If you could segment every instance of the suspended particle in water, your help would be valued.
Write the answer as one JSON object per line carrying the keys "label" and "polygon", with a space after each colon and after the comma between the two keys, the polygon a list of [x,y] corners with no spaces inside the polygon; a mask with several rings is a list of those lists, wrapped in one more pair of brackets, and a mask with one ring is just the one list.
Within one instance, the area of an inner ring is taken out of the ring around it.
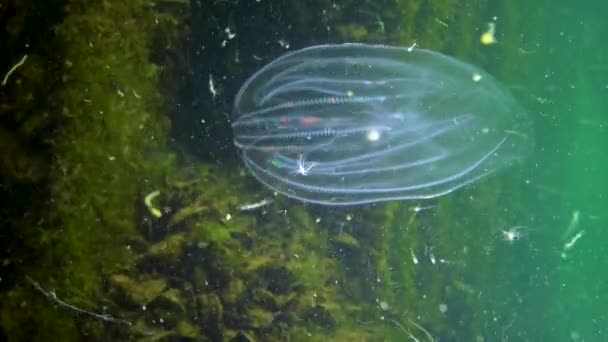
{"label": "suspended particle in water", "polygon": [[502,230],[501,233],[503,240],[512,243],[521,239],[527,236],[527,227],[523,226],[514,226],[506,230]]}
{"label": "suspended particle in water", "polygon": [[497,41],[495,37],[495,31],[496,27],[494,22],[489,22],[488,24],[487,22],[487,27],[486,31],[484,31],[480,37],[480,42],[484,45],[491,45],[496,43]]}

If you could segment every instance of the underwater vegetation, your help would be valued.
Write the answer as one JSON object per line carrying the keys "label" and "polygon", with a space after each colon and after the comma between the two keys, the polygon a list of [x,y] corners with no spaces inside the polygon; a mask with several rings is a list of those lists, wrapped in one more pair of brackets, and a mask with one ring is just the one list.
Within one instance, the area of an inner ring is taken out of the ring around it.
{"label": "underwater vegetation", "polygon": [[[391,202],[352,209],[337,207],[325,210],[277,195],[258,185],[237,160],[227,114],[245,78],[286,51],[324,42],[364,41],[451,51],[459,59],[479,55],[476,15],[485,9],[452,1],[347,1],[197,2],[136,0],[93,2],[74,0],[56,3],[52,48],[29,56],[10,76],[5,91],[14,102],[3,102],[3,109],[20,108],[46,91],[51,99],[47,114],[15,116],[24,134],[2,134],[2,148],[10,150],[2,171],[3,181],[14,189],[39,189],[10,210],[12,241],[25,241],[26,249],[14,249],[5,257],[12,273],[2,279],[0,329],[6,340],[101,340],[318,341],[427,339],[431,337],[471,339],[488,329],[474,316],[480,312],[475,285],[477,279],[494,275],[478,261],[492,252],[482,248],[462,249],[472,238],[491,246],[495,238],[490,228],[500,216],[501,202],[517,198],[516,190],[493,179],[480,181],[479,186],[431,203]],[[288,156],[276,153],[277,136],[250,159],[299,179],[312,179],[322,164],[309,149]],[[513,118],[504,117],[505,122],[489,121],[490,127],[500,127],[470,160],[478,160],[494,147],[507,148],[513,135],[501,143],[502,134]],[[31,136],[49,127],[45,148],[29,155]],[[358,124],[318,115],[332,130],[352,129]],[[288,119],[306,125],[310,133],[321,122],[299,115]],[[295,129],[278,117],[264,124],[273,129]],[[47,83],[46,76],[53,88],[29,92],[23,88]],[[469,218],[458,215],[462,208],[485,215]],[[37,75],[41,62],[50,61],[54,68]],[[401,112],[402,120],[420,120],[413,112]],[[350,97],[374,95],[357,88]],[[379,139],[389,132],[375,122]],[[468,329],[454,330],[452,322],[464,322]],[[336,95],[349,99],[349,89],[341,88]],[[502,156],[496,159],[496,169],[509,162]],[[438,57],[440,66],[449,67],[452,60]],[[374,140],[374,131],[366,130],[359,135]],[[7,65],[14,65],[23,57],[17,53]],[[24,80],[20,89],[9,81]],[[450,36],[457,35],[461,45],[456,46]],[[515,171],[509,184],[519,184]],[[371,105],[375,102],[363,101],[352,106]],[[393,139],[402,141],[404,130]],[[322,101],[313,102],[323,111]],[[457,157],[456,165],[467,164]],[[19,209],[29,208],[25,217]],[[506,99],[501,92],[491,94]]]}

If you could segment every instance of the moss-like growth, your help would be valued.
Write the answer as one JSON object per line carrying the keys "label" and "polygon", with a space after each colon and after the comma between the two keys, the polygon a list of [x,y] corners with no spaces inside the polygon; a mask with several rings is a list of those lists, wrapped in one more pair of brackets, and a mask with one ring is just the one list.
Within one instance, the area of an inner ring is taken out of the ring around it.
{"label": "moss-like growth", "polygon": [[[163,60],[162,52],[151,50],[158,33],[168,39],[161,44],[168,52],[185,43],[171,41],[181,21],[162,12],[162,8],[189,10],[182,1],[155,3],[141,0],[89,2],[74,0],[66,2],[64,19],[55,29],[61,52],[60,120],[53,138],[53,162],[50,170],[48,211],[39,227],[45,235],[40,241],[44,264],[26,269],[68,303],[93,311],[107,306],[107,313],[133,322],[132,326],[103,325],[92,319],[74,320],[73,310],[56,310],[45,296],[23,301],[31,286],[17,287],[4,296],[11,310],[23,313],[13,318],[3,309],[0,314],[4,329],[16,340],[28,338],[18,328],[32,316],[41,329],[28,339],[76,339],[80,333],[129,339],[290,340],[301,341],[405,339],[408,330],[421,339],[426,335],[415,324],[428,327],[432,334],[450,339],[471,340],[481,328],[473,314],[478,308],[476,285],[493,274],[481,261],[495,237],[487,229],[500,215],[501,200],[509,191],[492,180],[432,203],[420,203],[431,210],[412,210],[415,203],[393,202],[348,209],[321,210],[243,185],[252,178],[238,175],[235,165],[213,166],[167,148],[169,121],[162,111],[164,99],[159,86],[161,76],[174,81],[181,77],[163,74],[163,69],[150,60]],[[315,6],[298,2],[298,8],[329,8],[315,35],[336,40],[379,42],[453,51],[457,55],[474,55],[476,35],[473,10],[464,15],[460,4],[452,1],[396,1],[396,6],[348,1],[336,6],[327,1],[317,0]],[[211,32],[208,42],[215,44],[226,60],[213,56],[202,69],[206,87],[211,69],[219,89],[230,89],[230,78],[219,74],[238,71],[284,49],[287,43],[280,36],[275,47],[262,51],[247,50],[249,42],[244,30],[224,49],[221,42],[224,26],[217,31],[218,21],[236,31],[251,25],[233,14],[246,9],[256,13],[294,12],[285,3],[252,8],[217,2],[229,12],[196,12],[200,23]],[[225,121],[225,114],[210,105],[231,100],[226,94],[212,93],[202,115]],[[241,211],[238,206],[260,199],[260,191],[273,201],[257,211]],[[13,170],[27,169],[39,159],[11,158]],[[296,17],[290,30],[306,32],[310,14]],[[4,148],[14,155],[22,155],[14,136],[0,135],[8,141]],[[448,329],[448,320],[470,321],[469,329],[457,332]],[[458,215],[463,210],[473,212],[473,218]],[[289,22],[289,16],[279,16],[279,24]],[[7,168],[6,175],[21,173]],[[44,127],[33,120],[30,127]],[[474,240],[480,248],[469,247]],[[452,303],[460,308],[450,311]]]}
{"label": "moss-like growth", "polygon": [[[40,240],[39,251],[48,251],[46,255],[40,255],[40,264],[24,271],[39,280],[41,284],[57,291],[57,295],[65,301],[92,311],[98,311],[104,301],[102,278],[132,263],[133,259],[128,243],[137,231],[136,209],[143,193],[159,185],[174,164],[174,159],[166,151],[165,144],[168,128],[167,118],[159,110],[162,106],[162,99],[157,89],[159,67],[150,62],[150,45],[158,25],[155,12],[147,1],[100,2],[95,3],[75,0],[65,3],[64,19],[54,27],[56,50],[62,53],[59,66],[62,70],[59,86],[53,95],[61,105],[57,128],[50,140],[53,147],[52,164],[49,179],[50,194],[47,207],[50,214],[38,223],[46,238]],[[47,335],[66,340],[78,332],[67,333],[75,313],[65,309],[62,314],[64,323],[47,330],[38,330],[40,339]],[[16,339],[20,339],[21,314],[12,317],[13,327],[9,327],[8,320],[3,320],[4,329]],[[34,301],[49,308],[40,312],[57,311],[48,298],[39,298]],[[48,316],[40,315],[36,322],[49,321]],[[22,301],[25,306],[39,305]],[[31,291],[35,291],[31,286],[25,285]]]}

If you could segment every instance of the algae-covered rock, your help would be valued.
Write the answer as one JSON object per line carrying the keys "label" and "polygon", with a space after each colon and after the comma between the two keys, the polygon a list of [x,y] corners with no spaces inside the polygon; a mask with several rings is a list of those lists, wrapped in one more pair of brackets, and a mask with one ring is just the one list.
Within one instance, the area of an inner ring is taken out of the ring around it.
{"label": "algae-covered rock", "polygon": [[342,248],[350,250],[356,250],[360,248],[359,243],[357,239],[353,236],[345,232],[342,232],[334,237],[333,236],[332,242],[336,248]]}
{"label": "algae-covered rock", "polygon": [[242,279],[238,278],[234,278],[229,281],[227,285],[222,289],[221,293],[221,297],[223,301],[226,305],[236,305],[243,295],[246,289],[245,285]]}
{"label": "algae-covered rock", "polygon": [[156,300],[163,300],[161,305],[165,308],[171,308],[171,312],[185,312],[186,306],[184,302],[183,297],[181,291],[175,288],[171,288],[163,292]]}
{"label": "algae-covered rock", "polygon": [[140,341],[163,341],[173,335],[173,333],[164,329],[157,327],[152,326],[147,318],[143,318],[134,323],[132,328],[135,336],[140,337]]}
{"label": "algae-covered rock", "polygon": [[169,225],[174,226],[179,224],[183,222],[187,219],[199,214],[209,211],[209,207],[205,205],[198,203],[194,203],[186,207],[179,209],[173,216],[170,221]]}
{"label": "algae-covered rock", "polygon": [[252,271],[261,267],[271,264],[271,262],[276,261],[271,255],[252,255],[252,257],[248,258],[246,261],[246,265],[245,270],[248,271]]}
{"label": "algae-covered rock", "polygon": [[145,306],[158,297],[165,290],[167,283],[165,279],[160,278],[138,281],[132,278],[122,274],[116,274],[111,277],[112,285],[121,291],[126,298],[133,303],[140,306]]}
{"label": "algae-covered rock", "polygon": [[278,296],[269,291],[266,287],[258,286],[253,286],[249,291],[249,300],[253,303],[260,305],[266,308],[276,308],[280,305],[277,300],[281,296]]}
{"label": "algae-covered rock", "polygon": [[336,326],[336,322],[328,310],[324,307],[320,305],[315,305],[305,312],[304,316],[307,321],[317,326],[327,330],[332,329]]}
{"label": "algae-covered rock", "polygon": [[150,256],[159,257],[170,259],[175,259],[181,255],[183,251],[184,246],[187,241],[187,237],[185,232],[181,232],[169,236],[163,240],[153,245],[149,248],[148,252]]}
{"label": "algae-covered rock", "polygon": [[197,340],[198,341],[202,340],[201,339],[201,334],[199,328],[193,324],[185,320],[181,320],[177,325],[175,329],[175,331],[181,338],[185,337]]}
{"label": "algae-covered rock", "polygon": [[265,281],[266,287],[271,293],[276,294],[284,294],[290,291],[294,285],[297,278],[290,270],[283,266],[279,265],[268,265],[270,266],[263,267],[257,271],[260,276]]}
{"label": "algae-covered rock", "polygon": [[355,24],[350,24],[346,25],[340,25],[336,26],[337,31],[345,38],[348,40],[357,41],[363,40],[368,34],[368,30],[364,26]]}
{"label": "algae-covered rock", "polygon": [[257,329],[269,326],[272,322],[274,318],[273,313],[267,310],[257,307],[253,307],[248,310],[243,318],[247,326],[252,328]]}
{"label": "algae-covered rock", "polygon": [[197,242],[202,246],[206,246],[212,243],[223,243],[229,241],[231,236],[228,228],[224,224],[210,220],[206,220],[204,221],[198,221],[192,225],[190,235],[190,239]]}
{"label": "algae-covered rock", "polygon": [[243,331],[240,331],[229,341],[234,342],[252,342],[256,341],[252,336],[247,333]]}
{"label": "algae-covered rock", "polygon": [[215,337],[221,336],[221,332],[223,325],[224,308],[220,298],[218,295],[211,293],[196,295],[197,311],[197,315],[200,319],[203,328],[210,337],[217,336]]}

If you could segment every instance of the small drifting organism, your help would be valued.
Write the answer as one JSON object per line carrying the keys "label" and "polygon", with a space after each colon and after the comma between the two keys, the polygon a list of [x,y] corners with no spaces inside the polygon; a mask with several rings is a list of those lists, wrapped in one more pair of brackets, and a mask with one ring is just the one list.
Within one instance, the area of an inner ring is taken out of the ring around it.
{"label": "small drifting organism", "polygon": [[565,240],[571,236],[578,227],[580,219],[580,210],[576,209],[577,210],[573,210],[569,223],[565,231],[561,237]]}
{"label": "small drifting organism", "polygon": [[414,41],[413,44],[407,48],[408,52],[414,51],[413,50],[417,45],[416,41],[415,43]]}
{"label": "small drifting organism", "polygon": [[260,201],[255,203],[245,204],[239,206],[240,211],[249,211],[256,210],[256,209],[264,207],[272,203],[272,201],[273,200],[264,198]]}
{"label": "small drifting organism", "polygon": [[509,242],[509,243],[513,243],[516,241],[520,240],[528,235],[528,228],[525,226],[514,226],[506,230],[501,230],[501,235],[503,240]]}
{"label": "small drifting organism", "polygon": [[218,92],[215,86],[214,80],[212,74],[209,74],[209,92],[211,93],[213,100],[218,94]]}
{"label": "small drifting organism", "polygon": [[157,207],[153,204],[154,199],[158,197],[160,195],[160,191],[159,190],[155,190],[145,196],[144,201],[145,204],[151,215],[157,218],[160,218],[163,214],[161,209]]}
{"label": "small drifting organism", "polygon": [[[332,206],[350,206],[397,200],[423,201],[439,197],[468,186],[526,158],[533,149],[532,119],[507,90],[481,69],[437,52],[412,46],[408,47],[348,43],[313,46],[291,52],[262,67],[247,80],[236,95],[231,122],[235,146],[251,174],[272,190],[300,201]],[[437,99],[447,99],[447,105],[435,105]],[[347,75],[331,70],[355,70]],[[462,139],[473,134],[476,139]]]}
{"label": "small drifting organism", "polygon": [[297,164],[298,167],[296,173],[301,175],[304,176],[308,175],[309,171],[317,164],[314,162],[307,162],[303,154],[300,154]]}
{"label": "small drifting organism", "polygon": [[566,259],[567,257],[567,252],[573,248],[578,240],[584,235],[585,231],[581,230],[565,243],[561,254],[562,259]]}
{"label": "small drifting organism", "polygon": [[491,45],[496,43],[497,41],[495,37],[495,34],[496,26],[494,22],[489,22],[488,24],[487,22],[487,27],[480,37],[480,42],[484,45]]}
{"label": "small drifting organism", "polygon": [[419,212],[431,209],[436,207],[435,205],[421,206],[417,205],[413,207],[409,207],[408,210],[415,213],[419,213]]}

